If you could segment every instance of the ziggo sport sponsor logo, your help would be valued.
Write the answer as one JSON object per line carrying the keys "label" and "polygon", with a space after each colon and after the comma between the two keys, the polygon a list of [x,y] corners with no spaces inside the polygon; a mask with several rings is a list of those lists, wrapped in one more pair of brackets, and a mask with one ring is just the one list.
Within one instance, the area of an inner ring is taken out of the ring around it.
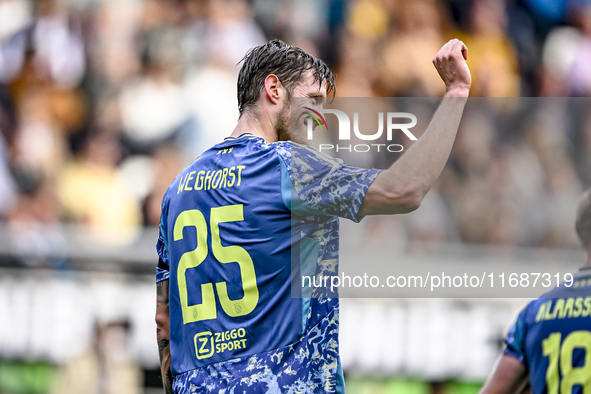
{"label": "ziggo sport sponsor logo", "polygon": [[233,330],[215,333],[208,331],[197,333],[194,338],[195,349],[197,359],[203,359],[208,358],[214,355],[234,350],[245,349],[247,340],[245,337],[246,336],[246,332],[244,328],[233,329]]}
{"label": "ziggo sport sponsor logo", "polygon": [[[359,113],[354,111],[353,118],[353,133],[359,139],[365,141],[374,141],[380,138],[384,131],[384,119],[386,119],[386,136],[388,141],[392,141],[394,131],[401,131],[412,141],[418,140],[409,129],[417,125],[417,119],[415,115],[407,112],[389,112],[384,116],[383,112],[378,112],[378,130],[372,134],[362,134],[359,128]],[[309,141],[313,140],[314,121],[323,129],[328,131],[328,126],[323,114],[332,114],[336,116],[338,121],[338,137],[339,141],[346,141],[351,140],[351,122],[349,117],[345,112],[334,109],[323,109],[320,112],[308,107],[303,107],[308,111],[304,113],[311,117],[307,120],[307,137]],[[319,151],[335,150],[337,152],[341,151],[358,152],[368,152],[374,150],[378,152],[385,151],[395,153],[402,152],[404,148],[399,144],[374,144],[319,144]],[[406,119],[410,122],[400,123],[400,119]]]}

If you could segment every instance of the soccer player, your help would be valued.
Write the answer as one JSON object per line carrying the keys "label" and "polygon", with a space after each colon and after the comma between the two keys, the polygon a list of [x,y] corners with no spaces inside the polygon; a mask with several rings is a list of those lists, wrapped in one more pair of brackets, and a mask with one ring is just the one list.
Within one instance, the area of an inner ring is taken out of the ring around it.
{"label": "soccer player", "polygon": [[530,302],[520,314],[508,334],[506,340],[506,348],[490,378],[483,388],[480,394],[519,393],[529,381],[533,394],[578,394],[591,393],[591,188],[582,195],[577,209],[576,230],[587,253],[587,262],[575,277],[570,287],[562,285],[553,289],[540,298]]}
{"label": "soccer player", "polygon": [[318,275],[334,275],[338,252],[338,216],[357,221],[366,215],[404,213],[416,209],[441,172],[451,150],[471,83],[471,76],[466,63],[467,49],[460,40],[452,40],[444,45],[433,61],[447,88],[446,96],[423,135],[390,169],[384,171],[349,167],[304,145],[290,142],[291,97],[301,97],[312,105],[334,90],[334,77],[325,63],[298,48],[274,40],[247,52],[238,79],[239,122],[230,136],[204,153],[177,176],[163,197],[158,249],[157,289],[157,332],[163,380],[167,392],[182,393],[206,392],[227,393],[343,393],[344,384],[338,349],[338,298],[291,297],[292,259],[295,254],[302,271]]}

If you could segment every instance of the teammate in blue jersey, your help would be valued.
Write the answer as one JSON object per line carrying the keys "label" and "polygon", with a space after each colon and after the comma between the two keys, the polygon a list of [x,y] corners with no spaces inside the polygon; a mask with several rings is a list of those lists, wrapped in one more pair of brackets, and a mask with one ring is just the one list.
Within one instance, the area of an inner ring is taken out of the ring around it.
{"label": "teammate in blue jersey", "polygon": [[529,381],[533,394],[587,394],[591,392],[591,188],[581,196],[577,211],[576,230],[587,253],[587,262],[574,278],[571,286],[561,285],[528,304],[520,314],[506,337],[506,348],[493,373],[481,392],[485,394],[519,393]]}
{"label": "teammate in blue jersey", "polygon": [[163,197],[158,252],[156,323],[164,386],[168,393],[344,393],[344,384],[338,349],[338,299],[311,293],[306,289],[294,297],[291,284],[303,273],[321,276],[335,275],[338,256],[338,217],[359,221],[364,215],[404,213],[416,209],[441,172],[452,147],[471,82],[466,62],[467,48],[458,40],[449,41],[435,57],[434,63],[446,85],[448,99],[443,101],[422,137],[387,171],[349,167],[306,146],[291,141],[291,97],[300,97],[312,107],[334,89],[334,78],[327,65],[298,48],[274,40],[251,50],[245,57],[238,79],[239,122],[229,137],[205,152],[177,176]]}

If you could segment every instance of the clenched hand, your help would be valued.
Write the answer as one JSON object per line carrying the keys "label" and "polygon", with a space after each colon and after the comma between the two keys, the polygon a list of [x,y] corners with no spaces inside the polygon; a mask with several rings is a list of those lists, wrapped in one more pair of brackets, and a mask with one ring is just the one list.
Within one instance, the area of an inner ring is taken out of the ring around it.
{"label": "clenched hand", "polygon": [[464,43],[457,39],[452,39],[444,45],[433,59],[433,63],[446,86],[446,97],[468,97],[471,85],[471,74],[466,61],[468,54],[468,49]]}

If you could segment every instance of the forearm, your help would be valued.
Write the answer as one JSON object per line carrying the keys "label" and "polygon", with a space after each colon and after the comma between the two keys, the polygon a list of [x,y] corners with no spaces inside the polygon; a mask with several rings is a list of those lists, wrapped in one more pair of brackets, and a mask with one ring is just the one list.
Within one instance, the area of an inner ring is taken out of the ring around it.
{"label": "forearm", "polygon": [[442,171],[449,157],[457,132],[467,97],[456,97],[450,96],[444,98],[423,135],[418,139],[409,150],[387,170],[379,175],[370,189],[363,206],[362,215],[406,213],[417,208],[426,194],[435,183]]}
{"label": "forearm", "polygon": [[397,178],[401,176],[413,183],[412,188],[421,200],[435,183],[442,171],[449,157],[458,129],[467,97],[445,97],[438,108],[425,132],[410,148],[388,171],[389,179],[393,185],[401,181]]}
{"label": "forearm", "polygon": [[492,374],[489,379],[481,390],[479,394],[518,394],[522,393],[528,381],[528,373],[524,364],[516,358],[510,355],[504,354],[499,360]]}
{"label": "forearm", "polygon": [[445,44],[432,61],[446,86],[446,95],[433,117],[427,129],[406,153],[387,170],[379,174],[366,193],[360,215],[406,213],[418,208],[427,192],[433,185],[442,171],[449,157],[469,93],[471,82],[471,75],[465,60],[467,59],[467,48],[460,40],[454,39]]}
{"label": "forearm", "polygon": [[169,326],[170,322],[169,315],[169,280],[165,280],[157,283],[157,303],[156,314],[157,338],[163,384],[166,394],[172,394],[172,383],[171,362],[169,338]]}

